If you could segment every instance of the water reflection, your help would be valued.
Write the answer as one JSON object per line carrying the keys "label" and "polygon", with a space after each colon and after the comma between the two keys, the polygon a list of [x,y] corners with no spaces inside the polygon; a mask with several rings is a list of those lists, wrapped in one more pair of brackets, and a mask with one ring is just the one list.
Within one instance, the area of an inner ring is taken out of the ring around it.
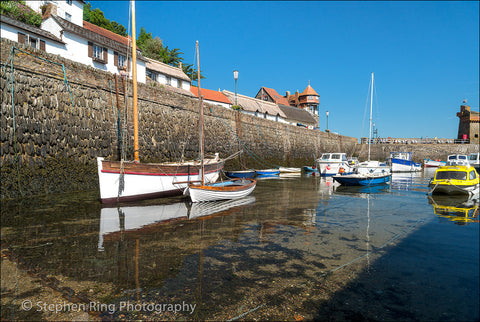
{"label": "water reflection", "polygon": [[479,200],[478,196],[462,196],[460,195],[456,196],[428,195],[429,202],[433,207],[434,213],[440,217],[448,219],[459,225],[465,225],[469,223],[478,222],[479,208]]}
{"label": "water reflection", "polygon": [[[245,315],[244,319],[295,319],[294,312],[301,312],[306,319],[313,319],[311,306],[313,299],[319,303],[342,288],[346,280],[355,281],[355,271],[365,269],[372,276],[371,285],[375,305],[381,305],[383,288],[377,274],[394,275],[396,267],[376,266],[376,260],[397,246],[398,242],[415,233],[426,222],[446,226],[455,234],[455,225],[433,222],[432,206],[427,201],[425,175],[413,176],[408,189],[394,189],[389,185],[366,187],[346,187],[335,184],[331,178],[295,175],[259,181],[253,194],[242,200],[190,205],[179,198],[151,201],[111,208],[102,208],[97,196],[73,196],[2,207],[2,247],[8,247],[18,256],[46,276],[61,276],[62,281],[75,281],[79,286],[76,290],[85,290],[92,299],[113,303],[125,300],[139,300],[155,303],[175,303],[183,301],[198,305],[194,315],[168,316],[160,315],[140,316],[128,312],[126,319],[164,319],[227,320],[259,307],[257,311]],[[407,273],[399,272],[389,285],[403,283],[405,291],[400,293],[392,286],[392,298],[407,302],[416,291],[410,287],[429,282],[431,271],[421,275],[415,267],[418,256],[408,265]],[[399,262],[408,254],[416,254],[417,240],[427,240],[431,226],[425,226],[422,233],[399,248]],[[437,270],[449,269],[456,259],[446,257]],[[428,263],[435,255],[428,249],[422,257]],[[460,242],[474,240],[473,234],[455,238]],[[432,244],[438,254],[438,242],[422,243],[426,247]],[[474,230],[475,226],[461,228],[463,234]],[[353,288],[361,293],[365,286],[358,287],[353,281]],[[469,263],[479,257],[464,256]],[[449,294],[461,289],[452,287],[447,290]],[[462,274],[468,283],[473,285],[467,274]],[[444,238],[444,232],[434,235],[440,239]],[[457,293],[454,298],[464,298],[463,293]],[[113,319],[126,312],[117,312]],[[459,257],[466,250],[459,249]],[[414,270],[416,275],[407,275]]]}

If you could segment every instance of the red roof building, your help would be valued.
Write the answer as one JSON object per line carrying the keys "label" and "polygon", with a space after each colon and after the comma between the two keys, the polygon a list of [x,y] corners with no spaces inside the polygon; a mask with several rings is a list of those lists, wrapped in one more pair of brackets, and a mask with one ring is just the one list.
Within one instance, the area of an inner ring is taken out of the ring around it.
{"label": "red roof building", "polygon": [[[226,107],[231,107],[232,103],[228,98],[228,97],[221,92],[213,90],[202,88],[201,91],[204,101],[212,104],[219,105]],[[192,86],[190,86],[190,90],[198,99],[198,87]]]}
{"label": "red roof building", "polygon": [[255,97],[257,99],[263,100],[275,103],[276,104],[289,105],[288,101],[286,97],[282,96],[275,90],[270,88],[262,87],[258,92]]}

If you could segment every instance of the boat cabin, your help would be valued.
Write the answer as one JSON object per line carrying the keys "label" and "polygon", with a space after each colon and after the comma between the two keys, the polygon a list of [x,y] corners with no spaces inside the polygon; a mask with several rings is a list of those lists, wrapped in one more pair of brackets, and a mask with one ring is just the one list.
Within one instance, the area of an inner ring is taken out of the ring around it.
{"label": "boat cabin", "polygon": [[454,155],[449,155],[447,159],[447,165],[462,165],[469,166],[470,164],[467,155],[456,154]]}
{"label": "boat cabin", "polygon": [[412,152],[391,152],[390,154],[390,158],[394,159],[411,160],[412,160]]}
{"label": "boat cabin", "polygon": [[322,162],[347,162],[347,157],[345,153],[323,153],[319,161]]}

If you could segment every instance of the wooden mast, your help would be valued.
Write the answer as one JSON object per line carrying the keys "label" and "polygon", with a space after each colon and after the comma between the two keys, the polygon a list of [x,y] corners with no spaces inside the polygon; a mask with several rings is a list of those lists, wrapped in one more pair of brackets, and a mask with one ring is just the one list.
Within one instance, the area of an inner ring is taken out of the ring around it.
{"label": "wooden mast", "polygon": [[132,65],[133,99],[133,111],[134,133],[134,161],[139,162],[139,138],[138,117],[137,94],[137,75],[136,52],[136,41],[135,18],[135,4],[134,0],[131,1],[132,13]]}
{"label": "wooden mast", "polygon": [[204,120],[203,103],[203,99],[201,93],[200,75],[199,52],[199,48],[198,41],[196,41],[197,59],[197,72],[198,86],[199,106],[200,112],[199,110],[200,117],[200,121],[199,119],[200,125],[200,144],[199,142],[200,148],[201,170],[201,184],[204,185]]}

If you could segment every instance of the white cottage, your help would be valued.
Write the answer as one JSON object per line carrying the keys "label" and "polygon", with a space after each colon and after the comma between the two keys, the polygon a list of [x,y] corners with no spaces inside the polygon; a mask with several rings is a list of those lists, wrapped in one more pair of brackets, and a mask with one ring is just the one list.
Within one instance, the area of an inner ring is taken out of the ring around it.
{"label": "white cottage", "polygon": [[31,25],[19,21],[3,15],[0,15],[1,25],[0,23],[1,37],[13,41],[23,44],[26,44],[36,49],[45,51],[49,53],[60,55],[65,52],[65,44],[62,40],[51,33]]}
{"label": "white cottage", "polygon": [[[119,73],[127,66],[127,62],[131,62],[130,43],[130,39],[119,35],[90,23],[84,20],[82,26],[66,20],[55,14],[56,10],[55,5],[49,4],[50,10],[47,11],[41,26],[43,30],[47,30],[65,42],[66,52],[63,56],[68,59],[112,73]],[[146,83],[146,60],[141,55],[140,51],[137,50],[137,82]]]}
{"label": "white cottage", "polygon": [[147,83],[166,85],[171,87],[185,90],[190,92],[191,81],[189,77],[183,72],[182,68],[172,66],[146,57],[146,67]]}
{"label": "white cottage", "polygon": [[[238,94],[236,100],[238,105],[242,108],[242,113],[243,113],[270,120],[279,122],[286,123],[286,116],[284,112],[274,103],[250,97]],[[228,97],[231,102],[235,102],[235,93],[225,90],[223,90],[223,94]]]}
{"label": "white cottage", "polygon": [[[5,16],[1,15],[1,37],[21,43],[28,44],[37,49],[46,51],[48,53],[59,55],[70,60],[112,73],[121,73],[126,66],[131,71],[131,40],[83,20],[83,9],[84,1],[72,0],[57,0],[55,1],[26,1],[28,5],[34,10],[43,15],[43,21],[40,28],[35,27]],[[137,82],[146,83],[146,60],[140,53],[137,49]]]}

